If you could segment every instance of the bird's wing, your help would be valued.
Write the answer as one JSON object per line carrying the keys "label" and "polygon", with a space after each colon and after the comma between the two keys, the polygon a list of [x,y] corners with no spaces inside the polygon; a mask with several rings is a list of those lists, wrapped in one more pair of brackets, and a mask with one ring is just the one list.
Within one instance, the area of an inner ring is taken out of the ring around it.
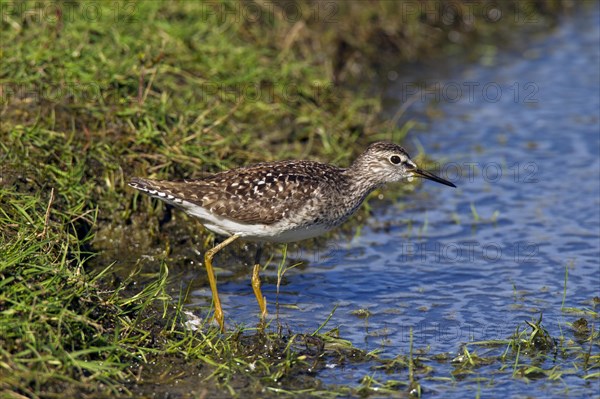
{"label": "bird's wing", "polygon": [[243,223],[273,224],[302,209],[307,200],[319,194],[320,190],[333,179],[335,167],[310,161],[283,161],[281,162],[267,163],[221,172],[202,179],[175,181],[158,181],[138,178],[131,181],[131,186],[152,196],[177,206],[186,201],[200,206],[215,214]]}

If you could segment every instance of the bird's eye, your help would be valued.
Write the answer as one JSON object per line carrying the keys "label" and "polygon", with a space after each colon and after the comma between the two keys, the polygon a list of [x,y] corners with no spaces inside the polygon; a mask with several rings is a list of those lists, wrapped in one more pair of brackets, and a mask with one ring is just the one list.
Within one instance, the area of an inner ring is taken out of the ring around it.
{"label": "bird's eye", "polygon": [[401,163],[402,162],[401,158],[397,155],[394,155],[390,157],[390,161],[392,164],[396,164],[396,165]]}

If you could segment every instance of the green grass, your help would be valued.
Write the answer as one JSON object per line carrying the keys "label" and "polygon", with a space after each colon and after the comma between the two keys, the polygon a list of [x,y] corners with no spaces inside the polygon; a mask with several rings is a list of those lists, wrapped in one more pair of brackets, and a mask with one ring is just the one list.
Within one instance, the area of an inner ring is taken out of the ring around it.
{"label": "green grass", "polygon": [[107,384],[108,391],[115,387],[114,382],[122,376],[126,363],[120,359],[132,357],[127,349],[119,345],[112,337],[106,326],[116,323],[122,315],[120,310],[106,298],[100,295],[93,279],[85,277],[84,263],[89,256],[83,248],[91,239],[91,235],[78,237],[71,233],[73,214],[58,214],[51,211],[52,218],[45,224],[44,215],[47,204],[38,197],[14,192],[3,187],[0,191],[0,201],[2,205],[1,224],[7,227],[2,234],[3,241],[0,265],[0,275],[2,279],[2,290],[0,296],[0,324],[2,328],[2,361],[0,370],[2,388],[36,396],[52,381],[54,386],[51,390],[57,393],[65,386],[77,389],[93,379]]}
{"label": "green grass", "polygon": [[[384,139],[400,142],[414,123],[410,121],[403,127],[380,118],[382,105],[378,95],[356,81],[375,83],[383,59],[399,62],[458,51],[459,44],[448,43],[448,31],[459,30],[479,55],[503,34],[498,25],[446,25],[437,20],[423,24],[416,13],[399,25],[393,2],[339,3],[335,22],[310,17],[316,3],[300,2],[305,20],[291,21],[278,13],[253,23],[245,18],[222,20],[218,7],[234,12],[237,3],[159,2],[1,2],[0,61],[0,391],[2,397],[59,397],[151,395],[162,386],[174,394],[173,380],[188,382],[197,396],[298,394],[326,397],[396,393],[399,389],[418,397],[431,369],[428,356],[416,350],[387,359],[375,352],[364,352],[354,347],[324,320],[318,331],[302,334],[270,328],[260,330],[239,328],[222,335],[204,319],[196,332],[184,327],[189,318],[183,313],[184,288],[176,300],[169,291],[171,258],[187,247],[207,248],[211,238],[207,233],[197,237],[197,224],[179,226],[184,243],[157,238],[165,208],[125,188],[129,176],[185,178],[253,162],[284,158],[316,158],[344,164],[368,142]],[[576,314],[590,323],[573,323],[581,339],[578,347],[559,338],[558,350],[569,354],[589,379],[598,378],[598,358],[585,339],[597,340],[596,307]],[[539,322],[534,338],[523,329],[503,344],[509,348],[498,366],[510,363],[516,379],[541,374],[554,377],[556,372],[524,362],[522,354],[526,342],[545,337]],[[373,373],[353,385],[330,387],[321,385],[316,375],[328,362],[340,365],[356,362],[372,364]],[[102,251],[120,245],[125,253],[134,245],[158,257],[157,270],[119,270]],[[468,351],[456,370],[471,370],[485,357]],[[562,3],[544,3],[535,10],[549,22]],[[290,266],[277,269],[281,279]]]}

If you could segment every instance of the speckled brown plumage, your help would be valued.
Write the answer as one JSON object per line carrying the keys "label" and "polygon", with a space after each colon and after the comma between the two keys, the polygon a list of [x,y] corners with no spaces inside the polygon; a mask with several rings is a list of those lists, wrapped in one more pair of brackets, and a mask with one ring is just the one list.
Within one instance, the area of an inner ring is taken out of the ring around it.
{"label": "speckled brown plumage", "polygon": [[[251,166],[229,170],[198,179],[175,181],[134,178],[129,185],[142,191],[157,190],[155,197],[177,206],[184,200],[205,208],[211,212],[241,222],[248,223],[273,224],[289,216],[291,210],[298,210],[312,198],[332,190],[339,190],[349,185],[344,170],[330,165],[307,161],[282,161],[278,162],[256,164]],[[162,197],[160,193],[167,194]]]}
{"label": "speckled brown plumage", "polygon": [[283,161],[258,164],[217,173],[200,179],[175,181],[134,178],[129,185],[145,193],[181,208],[193,216],[198,217],[205,226],[219,234],[230,235],[234,234],[251,239],[266,241],[292,241],[316,236],[340,224],[353,214],[368,194],[377,187],[388,182],[398,181],[418,175],[446,184],[453,185],[418,169],[403,148],[391,143],[381,142],[370,145],[365,152],[358,157],[349,168],[340,168],[332,165],[310,161]]}

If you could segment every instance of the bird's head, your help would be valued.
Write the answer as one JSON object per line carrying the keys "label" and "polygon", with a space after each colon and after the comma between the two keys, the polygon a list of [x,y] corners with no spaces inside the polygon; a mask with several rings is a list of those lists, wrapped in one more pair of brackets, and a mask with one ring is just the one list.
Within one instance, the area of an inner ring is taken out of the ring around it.
{"label": "bird's head", "polygon": [[453,183],[437,176],[432,173],[419,168],[404,149],[400,146],[389,142],[377,142],[372,144],[356,159],[351,168],[365,169],[370,172],[369,175],[374,181],[380,184],[392,182],[397,182],[406,179],[410,181],[415,177],[423,178],[452,187],[456,187]]}

